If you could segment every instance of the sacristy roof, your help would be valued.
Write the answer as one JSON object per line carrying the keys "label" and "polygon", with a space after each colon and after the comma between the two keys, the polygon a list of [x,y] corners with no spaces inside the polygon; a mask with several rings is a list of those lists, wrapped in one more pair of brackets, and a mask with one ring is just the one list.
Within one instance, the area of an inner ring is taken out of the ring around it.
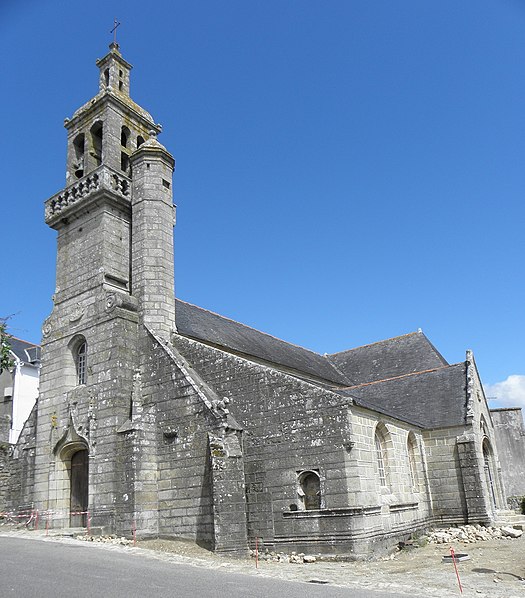
{"label": "sacristy roof", "polygon": [[462,362],[458,364],[443,366],[425,371],[403,375],[395,378],[356,385],[337,392],[354,398],[354,403],[363,407],[372,409],[398,419],[415,424],[426,429],[431,429],[463,425],[466,421],[467,395],[466,390],[466,363]]}
{"label": "sacristy roof", "polygon": [[446,361],[422,332],[415,332],[326,356],[328,360],[355,385],[375,381],[388,379],[403,375],[432,369],[448,365]]}

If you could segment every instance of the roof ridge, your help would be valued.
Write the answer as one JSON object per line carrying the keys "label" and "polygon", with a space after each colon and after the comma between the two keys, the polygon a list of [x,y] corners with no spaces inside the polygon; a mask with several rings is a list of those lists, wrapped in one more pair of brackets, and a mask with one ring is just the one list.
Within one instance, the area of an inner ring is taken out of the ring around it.
{"label": "roof ridge", "polygon": [[[326,356],[300,345],[287,341],[268,333],[228,317],[207,309],[177,298],[176,301],[180,302],[223,319],[234,323],[247,329],[252,330],[258,333],[273,339],[290,346],[306,351],[315,355],[322,358]],[[329,362],[332,367],[333,367],[333,363]]]}
{"label": "roof ridge", "polygon": [[389,378],[363,383],[356,385],[348,387],[344,387],[343,390],[350,390],[379,383],[396,380],[400,379],[433,372],[445,369],[450,368],[456,367],[460,365],[464,365],[464,362],[460,362],[455,364],[449,364],[438,367],[405,374]]}

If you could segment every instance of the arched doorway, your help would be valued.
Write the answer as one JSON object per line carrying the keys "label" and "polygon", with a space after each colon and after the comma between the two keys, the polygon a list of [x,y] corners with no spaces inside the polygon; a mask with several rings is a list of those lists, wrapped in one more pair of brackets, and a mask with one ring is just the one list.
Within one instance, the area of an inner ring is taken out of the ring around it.
{"label": "arched doorway", "polygon": [[497,500],[495,471],[494,471],[492,451],[489,441],[486,438],[483,442],[483,454],[485,474],[487,488],[492,508],[497,508]]}
{"label": "arched doorway", "polygon": [[71,527],[85,527],[87,524],[87,517],[86,513],[88,506],[89,489],[88,484],[89,462],[87,450],[79,450],[72,455],[71,460],[70,485],[70,523]]}

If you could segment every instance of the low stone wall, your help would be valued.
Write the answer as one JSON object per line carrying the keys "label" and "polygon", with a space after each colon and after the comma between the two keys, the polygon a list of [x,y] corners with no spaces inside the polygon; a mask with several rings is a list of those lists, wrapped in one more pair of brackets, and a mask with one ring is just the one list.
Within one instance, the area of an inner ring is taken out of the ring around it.
{"label": "low stone wall", "polygon": [[6,511],[8,507],[7,501],[10,484],[12,464],[11,457],[11,446],[7,443],[0,443],[0,512]]}

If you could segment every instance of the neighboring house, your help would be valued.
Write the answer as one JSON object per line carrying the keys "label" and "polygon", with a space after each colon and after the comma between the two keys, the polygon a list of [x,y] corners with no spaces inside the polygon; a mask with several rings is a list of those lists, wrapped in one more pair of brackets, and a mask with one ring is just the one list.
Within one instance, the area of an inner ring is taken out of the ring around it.
{"label": "neighboring house", "polygon": [[12,337],[10,341],[12,358],[14,362],[13,367],[8,370],[4,370],[0,375],[0,441],[12,443],[16,443],[25,422],[28,418],[38,396],[40,361],[40,346]]}
{"label": "neighboring house", "polygon": [[449,365],[421,331],[331,355],[320,355],[175,298],[174,273],[172,179],[174,159],[156,139],[161,127],[129,97],[130,68],[115,43],[99,62],[99,93],[64,122],[68,133],[66,187],[46,202],[45,222],[57,232],[57,276],[53,310],[43,327],[40,396],[13,452],[9,500],[12,506],[30,503],[46,513],[50,527],[85,526],[89,514],[92,526],[113,533],[188,538],[219,551],[245,553],[257,538],[274,549],[364,555],[386,548],[416,531],[435,524],[490,523],[506,505],[492,421],[473,356],[469,351],[464,362]]}

